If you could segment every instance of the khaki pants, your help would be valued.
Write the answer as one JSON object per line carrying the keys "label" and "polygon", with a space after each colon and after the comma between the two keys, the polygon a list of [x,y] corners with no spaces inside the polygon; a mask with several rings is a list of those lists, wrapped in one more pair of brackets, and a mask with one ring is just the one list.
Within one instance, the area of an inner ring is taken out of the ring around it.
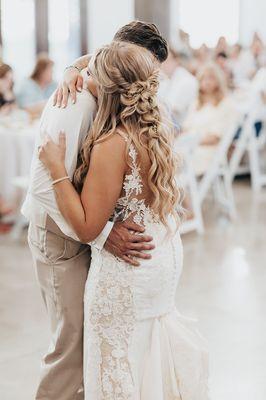
{"label": "khaki pants", "polygon": [[83,300],[85,284],[90,263],[90,248],[65,236],[48,216],[45,228],[30,224],[28,238],[29,243],[37,273],[37,277],[48,314],[52,334],[49,349],[43,360],[41,378],[35,400],[75,400],[84,398],[81,390],[83,383]]}

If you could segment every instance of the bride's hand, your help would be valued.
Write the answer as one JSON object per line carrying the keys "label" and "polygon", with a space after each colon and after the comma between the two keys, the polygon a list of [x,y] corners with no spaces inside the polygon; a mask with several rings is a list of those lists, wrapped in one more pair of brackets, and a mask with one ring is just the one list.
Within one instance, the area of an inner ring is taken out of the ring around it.
{"label": "bride's hand", "polygon": [[76,93],[77,91],[81,92],[83,84],[83,78],[81,74],[76,67],[72,67],[65,70],[63,80],[59,85],[54,95],[53,101],[53,105],[59,107],[65,108],[67,104],[69,95],[70,95],[72,103],[76,103]]}
{"label": "bride's hand", "polygon": [[47,134],[44,142],[42,146],[39,147],[39,159],[45,166],[49,171],[53,179],[57,179],[65,175],[66,175],[65,163],[66,141],[65,133],[60,131],[59,137],[59,141],[57,145]]}

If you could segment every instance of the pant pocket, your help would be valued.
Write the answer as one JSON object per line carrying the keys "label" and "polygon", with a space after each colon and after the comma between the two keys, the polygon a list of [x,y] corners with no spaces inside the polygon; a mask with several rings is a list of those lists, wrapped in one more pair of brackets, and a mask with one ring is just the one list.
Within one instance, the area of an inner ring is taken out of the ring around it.
{"label": "pant pocket", "polygon": [[76,241],[71,240],[60,236],[43,228],[30,224],[28,235],[28,239],[29,243],[35,247],[37,247],[41,254],[41,256],[45,258],[50,265],[55,263],[73,258],[80,254],[82,252],[88,251],[88,246]]}
{"label": "pant pocket", "polygon": [[66,239],[63,238],[46,230],[46,229],[40,227],[30,223],[28,234],[28,241],[31,246],[33,246],[39,250],[41,257],[45,259],[49,264],[53,264],[63,257],[66,251]]}

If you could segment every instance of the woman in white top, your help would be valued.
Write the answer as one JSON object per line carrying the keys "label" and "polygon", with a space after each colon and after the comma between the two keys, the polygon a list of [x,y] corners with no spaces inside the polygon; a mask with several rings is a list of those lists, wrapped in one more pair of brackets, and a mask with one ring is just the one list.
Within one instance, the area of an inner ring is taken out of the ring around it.
{"label": "woman in white top", "polygon": [[200,144],[196,149],[194,162],[197,175],[201,175],[205,173],[208,168],[214,154],[217,146],[222,136],[232,127],[234,123],[236,124],[239,117],[239,114],[233,101],[227,93],[226,81],[223,72],[218,66],[213,63],[208,63],[200,70],[198,74],[199,90],[197,98],[193,105],[192,105],[184,122],[183,127],[184,132],[194,132],[200,135]]}

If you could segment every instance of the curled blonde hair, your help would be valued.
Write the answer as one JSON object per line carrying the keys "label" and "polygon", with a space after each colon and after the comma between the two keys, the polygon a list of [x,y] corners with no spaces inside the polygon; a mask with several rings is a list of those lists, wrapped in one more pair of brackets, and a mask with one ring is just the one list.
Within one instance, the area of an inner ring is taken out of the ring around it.
{"label": "curled blonde hair", "polygon": [[99,143],[115,133],[118,127],[124,130],[129,138],[126,150],[133,142],[140,155],[143,147],[147,150],[151,163],[148,175],[148,185],[152,195],[152,202],[151,207],[154,212],[159,215],[161,221],[166,225],[169,214],[177,217],[177,204],[180,198],[180,194],[175,182],[176,168],[176,159],[172,151],[172,136],[167,128],[162,122],[162,118],[157,104],[158,76],[158,65],[150,52],[133,44],[114,41],[111,45],[105,46],[98,51],[90,64],[90,73],[97,83],[98,87],[98,111],[92,127],[83,145],[80,159],[81,163],[74,176],[74,184],[80,192],[89,167],[91,151],[95,143]]}
{"label": "curled blonde hair", "polygon": [[197,77],[199,83],[198,104],[198,108],[200,109],[205,103],[205,95],[202,89],[201,88],[201,82],[204,77],[206,73],[211,73],[214,77],[216,81],[216,87],[213,93],[213,96],[214,104],[217,105],[222,101],[226,94],[227,90],[226,78],[224,73],[220,67],[213,62],[209,62],[202,66],[198,72]]}

